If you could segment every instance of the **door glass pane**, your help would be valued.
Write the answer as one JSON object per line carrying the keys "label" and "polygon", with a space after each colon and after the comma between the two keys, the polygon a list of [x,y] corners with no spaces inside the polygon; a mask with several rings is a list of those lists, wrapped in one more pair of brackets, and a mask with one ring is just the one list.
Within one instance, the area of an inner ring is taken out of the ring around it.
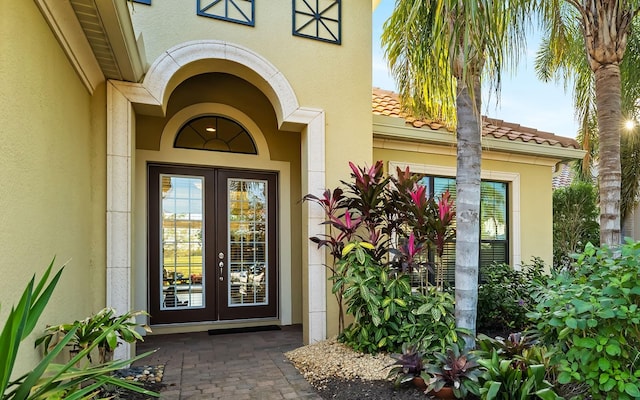
{"label": "door glass pane", "polygon": [[267,281],[268,272],[267,257],[267,226],[268,222],[267,213],[268,209],[267,198],[267,180],[228,179],[228,222],[229,264],[227,280],[228,284],[228,306],[240,306],[263,305],[268,304]]}
{"label": "door glass pane", "polygon": [[162,225],[161,229],[162,245],[161,250],[162,269],[161,310],[173,309],[200,308],[204,306],[203,235],[203,195],[204,179],[200,177],[195,177],[168,175],[161,174],[162,201],[161,214]]}

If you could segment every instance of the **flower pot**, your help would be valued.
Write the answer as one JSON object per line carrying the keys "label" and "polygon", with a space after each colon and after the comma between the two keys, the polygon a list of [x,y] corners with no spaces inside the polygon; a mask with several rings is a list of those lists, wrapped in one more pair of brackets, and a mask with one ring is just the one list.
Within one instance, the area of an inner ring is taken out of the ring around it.
{"label": "flower pot", "polygon": [[452,387],[445,386],[440,389],[440,390],[436,392],[432,391],[429,392],[429,395],[439,399],[456,399]]}
{"label": "flower pot", "polygon": [[412,383],[413,381],[414,386],[416,386],[419,390],[423,392],[427,389],[427,385],[423,378],[419,376],[415,377],[414,377]]}

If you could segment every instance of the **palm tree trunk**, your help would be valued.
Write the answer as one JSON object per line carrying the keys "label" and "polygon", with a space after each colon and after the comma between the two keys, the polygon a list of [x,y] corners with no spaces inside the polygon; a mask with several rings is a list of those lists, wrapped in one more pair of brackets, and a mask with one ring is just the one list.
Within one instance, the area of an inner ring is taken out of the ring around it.
{"label": "palm tree trunk", "polygon": [[621,176],[620,151],[621,105],[621,85],[619,64],[606,64],[595,70],[596,100],[599,131],[599,170],[600,216],[600,238],[601,244],[606,244],[610,246],[617,246],[621,243],[620,234],[620,198]]}
{"label": "palm tree trunk", "polygon": [[480,85],[480,79],[475,78],[473,91],[476,104],[474,104],[469,89],[460,78],[457,82],[457,162],[456,185],[456,247],[455,280],[455,314],[457,327],[466,329],[471,332],[471,336],[465,338],[467,348],[474,348],[475,342],[477,309],[479,258],[479,225],[480,203],[481,173],[481,154]]}

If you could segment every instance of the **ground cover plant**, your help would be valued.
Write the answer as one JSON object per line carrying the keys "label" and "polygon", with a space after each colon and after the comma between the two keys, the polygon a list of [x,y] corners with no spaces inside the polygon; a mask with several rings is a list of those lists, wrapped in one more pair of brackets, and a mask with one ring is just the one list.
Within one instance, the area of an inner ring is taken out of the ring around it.
{"label": "ground cover plant", "polygon": [[536,323],[535,329],[543,342],[558,349],[551,360],[558,368],[557,380],[560,384],[583,383],[589,387],[594,399],[640,399],[640,284],[640,243],[628,242],[618,249],[619,254],[615,254],[608,247],[597,248],[588,243],[583,253],[578,256],[573,270],[562,271],[549,280],[545,286],[541,286],[535,296],[537,303],[536,310],[527,315]]}
{"label": "ground cover plant", "polygon": [[492,338],[482,334],[477,337],[478,350],[476,351],[480,358],[478,362],[484,370],[481,378],[482,386],[480,393],[480,399],[499,399],[504,400],[534,398],[540,398],[546,400],[563,399],[557,393],[555,386],[556,382],[555,368],[551,363],[551,358],[554,350],[542,345],[530,336],[519,332],[510,334],[506,338],[498,337]]}
{"label": "ground cover plant", "polygon": [[428,385],[426,390],[429,392],[438,392],[445,387],[450,387],[455,397],[463,399],[471,394],[476,395],[480,394],[479,379],[482,372],[479,362],[479,357],[476,353],[467,351],[464,346],[460,346],[456,343],[451,343],[445,352],[433,352],[433,361],[425,366],[423,376]]}

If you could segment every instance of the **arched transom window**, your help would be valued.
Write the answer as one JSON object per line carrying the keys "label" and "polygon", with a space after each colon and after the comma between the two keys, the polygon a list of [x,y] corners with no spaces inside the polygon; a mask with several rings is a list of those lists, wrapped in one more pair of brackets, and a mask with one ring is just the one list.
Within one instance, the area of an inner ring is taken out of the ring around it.
{"label": "arched transom window", "polygon": [[209,115],[211,116],[200,116],[189,121],[182,126],[177,135],[174,143],[174,147],[179,148],[250,154],[257,154],[256,146],[251,136],[244,127],[235,121],[221,116]]}

